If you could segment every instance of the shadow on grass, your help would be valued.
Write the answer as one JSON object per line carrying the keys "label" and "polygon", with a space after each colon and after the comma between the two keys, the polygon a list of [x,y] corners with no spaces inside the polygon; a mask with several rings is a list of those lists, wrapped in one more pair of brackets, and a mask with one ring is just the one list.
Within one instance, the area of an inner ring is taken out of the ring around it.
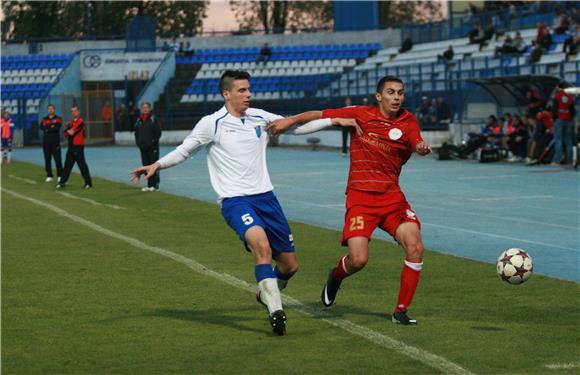
{"label": "shadow on grass", "polygon": [[[259,319],[258,316],[252,317],[245,316],[242,312],[251,310],[255,311],[255,308],[235,309],[221,309],[211,308],[202,310],[192,309],[156,309],[150,310],[143,315],[146,316],[153,316],[186,321],[198,322],[204,324],[211,324],[265,335],[270,337],[270,326],[267,319]],[[254,322],[257,320],[263,320],[265,324],[263,329],[259,329],[250,327],[245,323]],[[264,318],[266,317],[266,314],[262,313]]]}

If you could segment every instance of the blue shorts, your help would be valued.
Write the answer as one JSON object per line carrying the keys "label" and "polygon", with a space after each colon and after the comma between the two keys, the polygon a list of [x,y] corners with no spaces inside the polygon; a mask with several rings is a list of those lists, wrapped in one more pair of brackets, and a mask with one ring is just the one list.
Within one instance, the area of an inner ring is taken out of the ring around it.
{"label": "blue shorts", "polygon": [[268,192],[255,195],[227,198],[222,201],[221,212],[227,223],[238,235],[241,240],[245,242],[245,234],[248,229],[256,225],[262,227],[266,233],[273,252],[294,252],[294,244],[290,228],[279,203],[273,192]]}

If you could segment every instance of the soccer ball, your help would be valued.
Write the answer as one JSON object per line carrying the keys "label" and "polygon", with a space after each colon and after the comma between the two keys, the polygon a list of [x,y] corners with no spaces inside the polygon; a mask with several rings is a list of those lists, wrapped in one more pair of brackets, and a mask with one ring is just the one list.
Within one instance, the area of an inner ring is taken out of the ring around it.
{"label": "soccer ball", "polygon": [[501,253],[497,262],[497,274],[502,280],[511,284],[516,285],[523,283],[531,276],[533,268],[532,259],[526,251],[518,248],[511,248]]}

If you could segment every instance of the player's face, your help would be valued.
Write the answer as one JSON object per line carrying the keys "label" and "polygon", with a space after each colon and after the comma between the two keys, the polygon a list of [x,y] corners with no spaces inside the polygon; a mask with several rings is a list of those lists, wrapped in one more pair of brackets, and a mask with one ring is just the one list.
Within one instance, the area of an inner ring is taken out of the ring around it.
{"label": "player's face", "polygon": [[48,106],[47,111],[48,111],[48,115],[50,116],[54,116],[55,112],[55,108],[52,106]]}
{"label": "player's face", "polygon": [[75,107],[71,109],[71,113],[74,119],[75,118],[76,118],[80,117],[80,113],[78,108]]}
{"label": "player's face", "polygon": [[396,117],[399,111],[404,100],[404,89],[403,85],[399,82],[394,81],[390,81],[385,83],[381,92],[376,94],[376,98],[382,113],[389,117]]}
{"label": "player's face", "polygon": [[251,95],[250,89],[250,85],[248,80],[233,80],[233,86],[231,91],[225,90],[224,93],[224,97],[226,101],[230,105],[232,109],[241,114],[245,112],[249,108]]}

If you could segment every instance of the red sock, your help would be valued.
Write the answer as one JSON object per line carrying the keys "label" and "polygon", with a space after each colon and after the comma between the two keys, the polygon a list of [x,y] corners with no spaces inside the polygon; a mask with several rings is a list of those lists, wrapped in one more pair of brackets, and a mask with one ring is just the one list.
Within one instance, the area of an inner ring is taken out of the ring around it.
{"label": "red sock", "polygon": [[400,289],[397,305],[395,312],[399,312],[407,310],[411,303],[417,287],[419,282],[420,274],[422,267],[423,263],[413,263],[405,260],[405,262],[401,276]]}
{"label": "red sock", "polygon": [[333,277],[338,280],[342,280],[351,275],[347,272],[346,267],[346,262],[348,261],[348,257],[347,256],[343,256],[339,261],[333,273]]}

